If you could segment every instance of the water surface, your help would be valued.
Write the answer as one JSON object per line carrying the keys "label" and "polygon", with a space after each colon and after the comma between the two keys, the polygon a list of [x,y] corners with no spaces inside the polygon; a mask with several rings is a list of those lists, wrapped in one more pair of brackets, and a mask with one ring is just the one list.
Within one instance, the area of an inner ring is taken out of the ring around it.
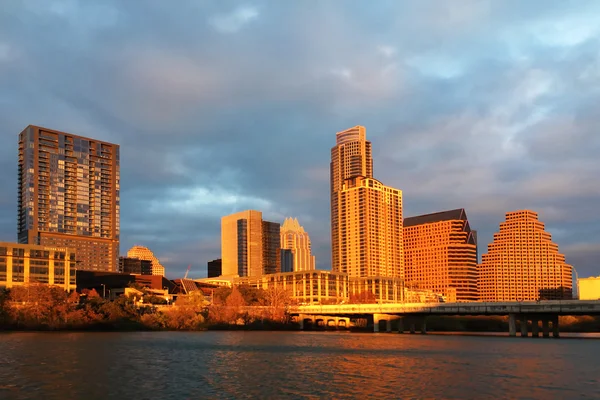
{"label": "water surface", "polygon": [[166,399],[222,398],[227,399],[265,398],[272,399],[361,398],[503,399],[507,398],[558,399],[600,398],[600,340],[510,338],[504,337],[296,332],[134,332],[130,333],[12,333],[0,335],[0,399],[103,399],[107,398]]}

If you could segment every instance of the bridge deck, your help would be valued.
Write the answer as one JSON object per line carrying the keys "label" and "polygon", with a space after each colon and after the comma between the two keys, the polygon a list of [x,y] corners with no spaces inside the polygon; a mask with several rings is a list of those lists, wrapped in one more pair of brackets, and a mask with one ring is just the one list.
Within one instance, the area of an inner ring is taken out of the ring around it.
{"label": "bridge deck", "polygon": [[594,301],[565,300],[561,301],[519,302],[503,302],[487,303],[483,302],[463,303],[414,303],[392,304],[355,304],[333,305],[310,305],[289,307],[289,312],[294,315],[302,314],[311,315],[358,315],[381,314],[408,315],[497,315],[520,314],[547,314],[570,315],[600,315],[600,300]]}

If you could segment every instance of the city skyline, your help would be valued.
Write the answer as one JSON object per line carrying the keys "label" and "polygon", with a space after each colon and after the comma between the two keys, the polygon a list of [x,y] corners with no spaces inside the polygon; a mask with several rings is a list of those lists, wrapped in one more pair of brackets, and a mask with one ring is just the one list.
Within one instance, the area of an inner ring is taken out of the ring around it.
{"label": "city skyline", "polygon": [[[600,274],[600,217],[595,209],[600,194],[596,178],[600,172],[595,156],[600,146],[595,130],[599,122],[593,110],[598,100],[595,14],[599,15],[598,4],[581,2],[575,11],[555,2],[495,4],[492,10],[470,4],[446,19],[448,4],[437,7],[391,5],[378,11],[348,6],[338,24],[327,24],[333,5],[305,9],[295,18],[295,7],[263,2],[248,5],[254,12],[243,14],[235,3],[196,10],[187,2],[178,10],[151,8],[136,10],[110,3],[99,7],[84,4],[77,10],[12,3],[0,16],[0,73],[2,134],[0,138],[0,183],[5,189],[0,194],[0,240],[15,242],[17,136],[29,123],[122,145],[121,252],[139,242],[153,250],[171,277],[181,276],[192,263],[191,276],[204,276],[207,261],[220,257],[220,217],[243,209],[261,209],[266,220],[280,222],[289,215],[299,218],[311,236],[318,269],[330,269],[328,151],[338,130],[359,124],[369,128],[376,178],[403,191],[405,217],[465,207],[472,227],[479,232],[480,255],[508,211],[524,209],[536,210],[570,265],[583,277]],[[298,29],[267,41],[269,23],[292,25],[300,17],[308,17],[320,30]],[[198,24],[172,24],[163,18],[158,25],[141,22],[134,17],[139,12],[149,20],[158,15],[171,15],[173,20],[199,20]],[[243,55],[243,68],[228,70],[226,60]],[[32,20],[53,28],[40,31],[24,22]],[[553,25],[562,26],[568,34],[551,34]],[[412,44],[398,37],[416,38],[412,31],[423,35]],[[164,33],[159,41],[150,40],[155,29]],[[117,44],[109,33],[112,29],[122,35]],[[400,28],[385,16],[398,15]],[[79,38],[65,44],[62,37]],[[310,36],[320,33],[327,41]]]}

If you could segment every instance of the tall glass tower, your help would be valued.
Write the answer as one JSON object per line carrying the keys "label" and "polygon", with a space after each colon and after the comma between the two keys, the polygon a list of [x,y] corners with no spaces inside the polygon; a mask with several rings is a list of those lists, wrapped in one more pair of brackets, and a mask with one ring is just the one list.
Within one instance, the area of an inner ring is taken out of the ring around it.
{"label": "tall glass tower", "polygon": [[22,243],[71,248],[76,252],[76,269],[103,271],[117,271],[119,252],[119,192],[120,188],[119,145],[30,125],[19,136],[19,159],[18,180],[19,184],[18,207],[18,242]]}

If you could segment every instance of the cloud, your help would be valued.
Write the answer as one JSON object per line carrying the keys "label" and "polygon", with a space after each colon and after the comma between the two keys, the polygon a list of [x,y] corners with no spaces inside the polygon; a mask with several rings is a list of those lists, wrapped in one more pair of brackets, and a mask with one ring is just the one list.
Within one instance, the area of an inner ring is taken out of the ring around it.
{"label": "cloud", "polygon": [[259,17],[259,13],[257,8],[249,6],[240,6],[229,13],[213,15],[209,20],[210,25],[219,32],[229,34],[238,32],[246,25]]}
{"label": "cloud", "polygon": [[389,58],[395,55],[396,51],[396,50],[393,46],[383,45],[379,45],[377,48],[378,52],[379,52],[384,56]]}
{"label": "cloud", "polygon": [[[282,2],[258,0],[251,5],[230,1],[181,0],[175,8],[165,2],[147,2],[143,8],[128,2],[109,0],[100,3],[29,0],[7,3],[0,14],[0,116],[0,186],[16,188],[16,143],[18,131],[33,123],[121,144],[121,252],[137,243],[149,247],[166,265],[169,277],[181,276],[190,262],[199,277],[207,261],[220,256],[220,216],[246,208],[262,209],[265,220],[280,221],[289,216],[297,217],[311,235],[319,268],[330,268],[329,217],[329,163],[336,132],[361,123],[373,144],[375,176],[386,184],[403,189],[406,216],[464,206],[484,248],[508,210],[534,208],[580,276],[598,274],[596,246],[600,242],[597,177],[600,173],[597,105],[600,100],[599,2],[581,0],[576,7],[564,1],[508,1],[463,0],[446,4],[433,0],[410,2],[385,1],[377,8],[358,2]],[[16,192],[0,191],[0,240],[15,240]],[[583,252],[581,242],[593,250]]]}

